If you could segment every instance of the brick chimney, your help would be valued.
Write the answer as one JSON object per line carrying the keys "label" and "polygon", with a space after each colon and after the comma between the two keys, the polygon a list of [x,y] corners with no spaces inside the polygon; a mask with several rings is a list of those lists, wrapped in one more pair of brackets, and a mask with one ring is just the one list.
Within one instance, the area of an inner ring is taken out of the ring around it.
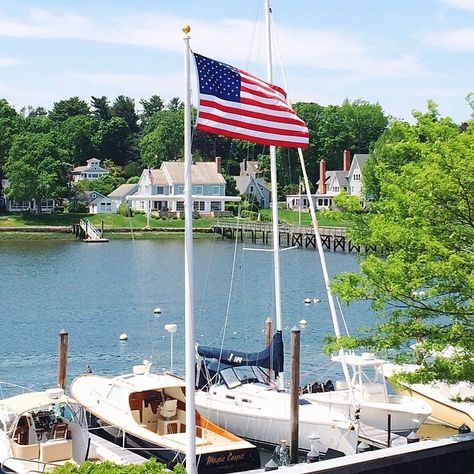
{"label": "brick chimney", "polygon": [[222,171],[222,158],[220,156],[216,156],[215,159],[217,173],[221,173]]}
{"label": "brick chimney", "polygon": [[345,149],[343,152],[343,171],[349,171],[351,164],[351,154],[350,150]]}
{"label": "brick chimney", "polygon": [[320,168],[319,189],[319,193],[322,194],[326,194],[326,182],[325,184],[326,178],[326,163],[324,159],[323,158],[320,162]]}

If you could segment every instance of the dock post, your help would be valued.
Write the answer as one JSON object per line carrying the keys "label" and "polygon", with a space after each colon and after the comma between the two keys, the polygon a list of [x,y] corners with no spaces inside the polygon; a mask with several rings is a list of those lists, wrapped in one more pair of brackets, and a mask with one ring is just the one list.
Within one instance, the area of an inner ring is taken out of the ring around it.
{"label": "dock post", "polygon": [[67,366],[68,352],[68,333],[64,329],[59,332],[59,346],[58,369],[58,386],[63,389],[67,388],[66,387]]}
{"label": "dock post", "polygon": [[290,460],[292,464],[296,464],[298,460],[299,430],[299,393],[300,371],[300,328],[296,326],[291,329],[291,369],[290,392],[290,425],[291,429],[290,442]]}
{"label": "dock post", "polygon": [[391,447],[392,443],[391,436],[391,414],[388,414],[387,417],[387,447]]}
{"label": "dock post", "polygon": [[[273,327],[272,320],[269,316],[265,321],[265,328],[264,332],[265,336],[265,347],[271,346],[270,345],[272,341]],[[268,382],[270,382],[272,378],[271,369],[267,369],[267,378]]]}

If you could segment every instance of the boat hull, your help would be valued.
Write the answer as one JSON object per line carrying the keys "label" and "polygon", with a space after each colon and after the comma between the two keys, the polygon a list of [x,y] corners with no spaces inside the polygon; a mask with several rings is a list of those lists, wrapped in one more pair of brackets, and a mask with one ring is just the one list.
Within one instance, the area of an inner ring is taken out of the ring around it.
{"label": "boat hull", "polygon": [[[389,403],[364,401],[359,402],[360,410],[360,421],[366,425],[374,427],[383,430],[387,430],[388,424],[388,417],[390,414],[392,432],[402,436],[406,436],[413,431],[417,431],[430,414],[430,410],[426,409],[422,403],[412,397],[396,396],[389,396]],[[336,391],[330,392],[304,395],[306,399],[343,411],[350,409],[351,405],[346,397]]]}
{"label": "boat hull", "polygon": [[[196,393],[196,406],[201,414],[214,423],[231,432],[252,442],[270,445],[279,445],[282,439],[288,439],[291,431],[290,417],[281,415],[288,410],[276,408],[272,413],[262,410],[250,411],[244,407],[232,406],[224,407],[211,398],[207,398],[207,393]],[[311,403],[300,408],[299,425],[299,448],[308,451],[312,448],[308,438],[312,433],[319,436],[319,449],[323,454],[330,448],[345,455],[355,454],[357,445],[358,433],[354,426],[344,422],[318,421],[315,416],[308,417],[304,415],[311,411]],[[267,405],[271,406],[270,400]]]}
{"label": "boat hull", "polygon": [[430,421],[457,429],[464,424],[468,425],[474,432],[474,419],[473,415],[463,410],[458,404],[443,400],[442,397],[436,397],[435,394],[428,394],[423,391],[417,390],[415,387],[409,386],[392,381],[392,384],[397,393],[408,394],[411,396],[419,398],[429,403],[432,408],[432,413],[428,420]]}
{"label": "boat hull", "polygon": [[[90,425],[94,433],[124,448],[129,449],[146,458],[154,457],[165,464],[170,469],[180,463],[184,464],[185,458],[185,444],[182,450],[171,449],[166,446],[151,442],[133,434],[133,433],[124,432],[119,428],[110,426],[105,422],[89,412]],[[196,463],[199,474],[210,474],[214,472],[236,472],[257,469],[260,467],[260,459],[257,447],[251,448],[226,450],[207,453],[198,453],[196,457]]]}

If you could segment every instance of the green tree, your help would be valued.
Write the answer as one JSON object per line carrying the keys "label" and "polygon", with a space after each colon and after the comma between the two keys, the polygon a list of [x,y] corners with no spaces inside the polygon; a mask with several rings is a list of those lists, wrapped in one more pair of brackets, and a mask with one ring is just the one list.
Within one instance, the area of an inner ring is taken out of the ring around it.
{"label": "green tree", "polygon": [[164,103],[161,97],[157,95],[154,95],[148,100],[143,99],[139,101],[143,108],[143,112],[140,115],[140,117],[144,126],[159,112],[164,109]]}
{"label": "green tree", "polygon": [[96,155],[97,149],[93,141],[93,135],[97,132],[98,126],[97,121],[90,116],[86,115],[78,115],[73,117],[69,117],[58,125],[58,140],[60,145],[67,153],[68,159],[72,164],[76,165],[84,164],[86,160]]}
{"label": "green tree", "polygon": [[81,115],[89,115],[90,111],[89,106],[86,101],[83,100],[76,96],[68,99],[59,101],[54,103],[53,108],[49,114],[50,118],[55,122],[62,122],[66,120],[70,117]]}
{"label": "green tree", "polygon": [[105,96],[97,97],[91,96],[91,104],[93,111],[93,115],[97,118],[95,119],[106,120],[104,121],[110,120],[112,116],[110,104],[108,98]]}
{"label": "green tree", "polygon": [[6,175],[10,183],[6,192],[8,197],[23,200],[35,199],[38,207],[38,212],[41,212],[41,199],[63,198],[67,192],[67,181],[64,164],[64,154],[55,142],[53,134],[35,134],[27,132],[16,136],[11,147],[5,166]]}
{"label": "green tree", "polygon": [[110,159],[117,164],[122,165],[129,161],[132,154],[129,128],[123,118],[118,117],[114,117],[108,121],[101,121],[97,131],[93,138],[93,142],[97,150],[98,155],[106,159]]}
{"label": "green tree", "polygon": [[0,99],[0,172],[6,159],[15,136],[20,131],[21,121],[20,117],[17,113],[14,108],[10,106],[8,102],[4,99]]}
{"label": "green tree", "polygon": [[117,97],[112,106],[111,109],[112,116],[122,118],[127,125],[129,130],[131,134],[138,133],[139,130],[138,121],[139,118],[135,110],[135,102],[132,98],[121,95]]}
{"label": "green tree", "polygon": [[[434,104],[430,102],[428,113],[415,113],[416,125],[394,122],[377,143],[369,160],[373,160],[373,173],[379,185],[379,200],[371,205],[368,213],[351,215],[356,224],[350,233],[354,243],[379,246],[383,253],[371,253],[361,262],[361,274],[348,273],[339,275],[333,283],[333,288],[344,300],[365,299],[370,300],[379,317],[375,327],[348,342],[356,345],[398,354],[400,359],[421,363],[424,367],[418,375],[422,380],[439,379],[450,381],[464,379],[474,381],[474,132],[474,121],[469,121],[466,128],[460,128],[449,118],[440,118]],[[442,359],[432,360],[427,356],[434,350],[438,351],[450,345],[460,348],[458,355],[450,360]],[[414,352],[408,347],[417,341]]]}
{"label": "green tree", "polygon": [[151,168],[158,168],[163,161],[167,161],[182,158],[183,154],[183,135],[184,131],[183,120],[183,109],[177,110],[164,110],[155,115],[153,122],[153,130],[143,136],[140,142],[141,156],[142,162]]}

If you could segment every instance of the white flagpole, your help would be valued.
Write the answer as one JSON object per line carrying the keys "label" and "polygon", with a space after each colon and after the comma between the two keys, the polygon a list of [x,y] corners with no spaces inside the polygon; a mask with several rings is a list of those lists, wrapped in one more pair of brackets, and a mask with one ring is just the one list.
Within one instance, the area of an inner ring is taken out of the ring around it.
{"label": "white flagpole", "polygon": [[[271,185],[272,207],[272,237],[274,277],[275,305],[275,310],[276,330],[281,332],[283,328],[281,306],[281,286],[280,263],[280,248],[279,233],[278,210],[277,170],[276,157],[276,146],[270,146]],[[266,39],[267,51],[267,82],[273,83],[272,62],[271,31],[271,13],[269,0],[265,0]],[[284,372],[281,372],[277,380],[278,390],[284,390]]]}
{"label": "white flagpole", "polygon": [[195,372],[194,368],[195,358],[194,323],[193,280],[193,227],[192,176],[191,136],[191,118],[190,77],[190,62],[189,33],[191,29],[187,24],[183,28],[184,35],[184,58],[185,80],[184,117],[184,144],[185,166],[184,206],[185,214],[185,370],[186,392],[186,456],[185,467],[188,474],[197,474],[196,459],[196,446],[195,433],[196,429],[195,408]]}

